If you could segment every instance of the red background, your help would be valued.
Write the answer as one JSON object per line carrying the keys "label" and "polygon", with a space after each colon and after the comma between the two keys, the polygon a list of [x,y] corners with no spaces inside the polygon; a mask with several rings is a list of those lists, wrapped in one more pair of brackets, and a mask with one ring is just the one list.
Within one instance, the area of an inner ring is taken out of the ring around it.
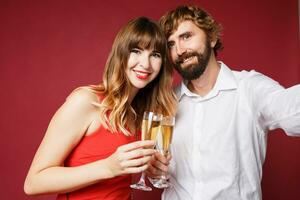
{"label": "red background", "polygon": [[[255,1],[251,0],[237,1],[208,0],[196,1],[169,1],[165,0],[139,1],[107,1],[91,0],[87,1],[71,0],[45,0],[41,1],[37,0],[0,0],[0,53],[1,125],[0,156],[1,160],[0,171],[0,197],[4,200],[34,199],[33,197],[26,197],[23,192],[23,182],[31,161],[53,114],[73,89],[81,85],[96,84],[101,80],[103,68],[114,38],[121,25],[125,24],[130,19],[142,15],[157,19],[164,13],[180,4],[187,3],[200,5],[207,9],[224,27],[224,40],[225,48],[218,58],[234,69],[255,69],[273,78],[288,87],[300,82],[299,59],[299,28],[298,5],[297,0],[265,0]],[[270,134],[262,184],[264,200],[293,200],[300,199],[299,185],[300,177],[300,139],[285,136],[283,132],[279,130]],[[151,193],[134,192],[135,199],[159,199],[159,190]],[[34,198],[40,200],[53,200],[54,196],[42,196]],[[175,83],[179,80],[177,75]]]}

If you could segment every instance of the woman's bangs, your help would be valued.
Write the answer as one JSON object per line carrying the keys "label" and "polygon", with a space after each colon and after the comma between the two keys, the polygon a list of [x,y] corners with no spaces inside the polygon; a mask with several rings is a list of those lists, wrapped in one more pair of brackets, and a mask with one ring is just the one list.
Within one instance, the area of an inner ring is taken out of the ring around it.
{"label": "woman's bangs", "polygon": [[165,54],[165,48],[166,42],[164,38],[162,37],[165,37],[160,35],[156,32],[151,32],[153,33],[144,33],[138,34],[132,37],[132,40],[129,46],[130,49],[136,48],[147,49],[152,49],[162,54]]}

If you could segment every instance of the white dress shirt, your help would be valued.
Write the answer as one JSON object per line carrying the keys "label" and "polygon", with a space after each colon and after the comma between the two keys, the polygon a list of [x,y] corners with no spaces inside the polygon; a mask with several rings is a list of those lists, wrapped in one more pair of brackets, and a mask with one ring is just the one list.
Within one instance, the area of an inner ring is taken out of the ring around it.
{"label": "white dress shirt", "polygon": [[204,97],[192,93],[183,83],[175,89],[179,99],[179,104],[173,136],[171,151],[172,157],[169,170],[172,187],[165,190],[162,196],[162,200],[261,200],[261,195],[262,165],[265,159],[268,131],[281,127],[287,135],[300,136],[300,84],[286,89],[273,80],[255,71],[231,71],[225,64],[220,62],[221,68],[214,88]]}

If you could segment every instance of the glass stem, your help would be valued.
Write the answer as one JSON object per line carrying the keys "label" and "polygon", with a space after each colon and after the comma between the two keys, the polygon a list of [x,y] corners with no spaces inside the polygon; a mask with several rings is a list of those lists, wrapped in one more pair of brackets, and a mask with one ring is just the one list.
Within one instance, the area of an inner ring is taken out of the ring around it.
{"label": "glass stem", "polygon": [[145,174],[143,171],[139,181],[139,184],[145,185]]}
{"label": "glass stem", "polygon": [[163,181],[167,181],[167,176],[166,172],[164,172],[161,174],[161,178]]}

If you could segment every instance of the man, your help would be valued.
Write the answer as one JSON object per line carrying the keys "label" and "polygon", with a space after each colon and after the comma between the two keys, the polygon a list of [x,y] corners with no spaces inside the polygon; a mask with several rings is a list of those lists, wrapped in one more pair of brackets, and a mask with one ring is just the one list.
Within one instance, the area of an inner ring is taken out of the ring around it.
{"label": "man", "polygon": [[[268,131],[278,128],[283,129],[287,135],[300,136],[300,85],[286,89],[271,79],[255,71],[232,71],[224,63],[216,61],[216,54],[222,47],[220,36],[220,25],[205,11],[196,7],[181,6],[162,17],[160,22],[168,40],[170,57],[176,69],[185,80],[176,90],[179,102],[172,142],[172,157],[169,167],[170,182],[173,186],[165,190],[162,196],[163,200],[188,200],[192,199],[203,200],[219,199],[224,200],[258,200],[262,198],[260,185],[262,174],[262,165],[265,159],[267,135]],[[156,154],[156,158],[152,163],[152,167],[148,170],[150,177],[158,176],[159,169],[166,172],[168,161]]]}

